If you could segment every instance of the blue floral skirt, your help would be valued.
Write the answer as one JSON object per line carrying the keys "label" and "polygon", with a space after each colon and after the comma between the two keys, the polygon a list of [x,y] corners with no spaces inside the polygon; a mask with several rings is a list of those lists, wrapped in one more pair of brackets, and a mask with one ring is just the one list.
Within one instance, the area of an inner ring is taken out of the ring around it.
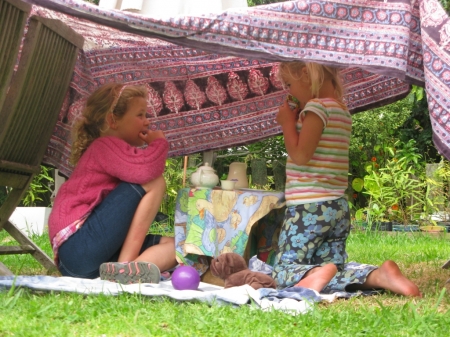
{"label": "blue floral skirt", "polygon": [[344,291],[349,284],[363,284],[370,273],[379,267],[354,262],[345,263],[347,258],[346,247],[346,241],[350,231],[350,218],[346,198],[341,198],[336,200],[298,205],[286,208],[285,217],[280,233],[277,252],[274,263],[272,276],[276,280],[278,288],[292,287],[300,281],[306,272],[315,267],[334,262],[339,271],[322,292],[326,293],[340,291]]}

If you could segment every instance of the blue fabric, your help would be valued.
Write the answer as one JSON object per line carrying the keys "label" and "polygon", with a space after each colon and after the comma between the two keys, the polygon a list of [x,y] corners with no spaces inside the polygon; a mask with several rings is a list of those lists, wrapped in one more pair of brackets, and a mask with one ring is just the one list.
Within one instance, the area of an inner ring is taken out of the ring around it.
{"label": "blue fabric", "polygon": [[[369,273],[378,268],[375,266],[353,262],[347,262],[344,266],[342,271],[339,271],[326,287],[321,292],[321,294],[334,294],[338,297],[349,298],[360,294],[367,295],[371,295],[379,293],[379,290],[368,290],[353,292],[349,292],[345,289],[348,284],[357,282],[358,278],[363,279],[358,282],[362,284]],[[283,289],[277,290],[269,288],[264,288],[260,289],[261,298],[265,297],[272,301],[276,298],[280,299],[287,298],[297,299],[301,298],[306,299],[310,297],[315,301],[315,296],[318,298],[315,292],[310,289],[301,287],[288,287]],[[260,260],[254,255],[249,261],[249,268],[251,271],[265,273],[263,274],[271,275],[273,271],[273,267]],[[314,297],[309,293],[314,292]]]}
{"label": "blue fabric", "polygon": [[[259,289],[260,299],[266,298],[267,299],[274,302],[280,302],[284,299],[292,299],[300,301],[303,300],[310,302],[320,302],[324,300],[328,295],[321,293],[320,294],[310,289],[302,287],[291,287],[279,290],[268,288],[263,288]],[[380,293],[380,291],[370,290],[366,290],[364,291],[352,292],[338,291],[329,293],[333,295],[337,298],[349,298],[362,295],[367,296],[374,295]]]}
{"label": "blue fabric", "polygon": [[313,290],[307,288],[301,287],[289,287],[291,288],[286,288],[282,290],[278,290],[267,288],[260,289],[260,298],[267,298],[273,301],[277,301],[277,299],[289,298],[294,299],[299,301],[304,300],[311,302],[318,302],[322,301],[322,297],[318,293]]}
{"label": "blue fabric", "polygon": [[[119,256],[121,248],[129,229],[134,214],[142,198],[145,194],[145,190],[139,185],[122,182],[96,207],[86,220],[80,229],[67,240],[59,249],[59,263],[58,268],[63,276],[67,276],[92,279],[99,277],[99,268],[102,263],[107,262],[116,262]],[[141,249],[141,252],[154,245],[159,243],[161,236],[157,235],[147,235]]]}
{"label": "blue fabric", "polygon": [[354,262],[345,264],[347,256],[346,249],[346,243],[350,230],[350,221],[348,203],[343,197],[335,200],[322,202],[304,204],[287,208],[283,224],[280,233],[277,253],[275,259],[272,276],[275,280],[279,289],[291,287],[298,283],[311,268],[333,262],[338,267],[338,272],[322,292],[331,293],[338,291],[344,291],[349,284],[363,284],[370,273],[378,267]]}
{"label": "blue fabric", "polygon": [[350,225],[347,202],[343,197],[336,200],[303,204],[286,208],[285,218],[280,233],[277,253],[275,259],[273,277],[276,281],[279,288],[292,287],[302,279],[305,273],[314,267],[328,263],[334,263],[341,271],[347,257],[345,246],[350,229]]}

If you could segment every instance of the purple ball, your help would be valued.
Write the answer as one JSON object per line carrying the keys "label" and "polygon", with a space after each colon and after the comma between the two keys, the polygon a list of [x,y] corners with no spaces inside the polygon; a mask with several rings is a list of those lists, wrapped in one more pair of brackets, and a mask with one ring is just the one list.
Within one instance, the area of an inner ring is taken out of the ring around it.
{"label": "purple ball", "polygon": [[173,287],[177,290],[197,290],[200,282],[200,277],[196,269],[190,266],[179,266],[173,273],[171,279]]}

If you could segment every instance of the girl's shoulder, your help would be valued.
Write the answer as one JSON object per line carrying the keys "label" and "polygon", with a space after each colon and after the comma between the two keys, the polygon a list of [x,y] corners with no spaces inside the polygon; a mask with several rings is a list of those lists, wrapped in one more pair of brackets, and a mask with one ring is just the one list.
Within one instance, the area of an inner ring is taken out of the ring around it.
{"label": "girl's shoulder", "polygon": [[314,98],[307,102],[304,109],[306,110],[314,108],[326,111],[329,113],[327,114],[335,113],[342,114],[346,114],[350,115],[350,113],[346,105],[341,101],[337,99],[333,98]]}
{"label": "girl's shoulder", "polygon": [[107,145],[107,146],[113,144],[121,146],[126,146],[127,144],[125,141],[117,137],[111,136],[101,136],[94,140],[91,144],[91,146],[94,146],[99,147]]}
{"label": "girl's shoulder", "polygon": [[99,153],[104,154],[108,153],[112,151],[116,151],[119,149],[125,149],[128,144],[120,138],[109,136],[103,136],[95,139],[88,147],[85,152],[91,155],[94,155]]}
{"label": "girl's shoulder", "polygon": [[327,107],[341,107],[341,108],[346,110],[348,109],[346,105],[341,101],[335,98],[313,98],[306,103],[307,106],[308,104],[315,105],[321,105]]}

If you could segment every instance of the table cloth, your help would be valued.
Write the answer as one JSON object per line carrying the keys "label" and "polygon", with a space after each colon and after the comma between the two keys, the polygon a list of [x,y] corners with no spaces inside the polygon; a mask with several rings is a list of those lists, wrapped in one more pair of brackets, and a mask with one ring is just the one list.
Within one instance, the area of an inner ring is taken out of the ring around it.
{"label": "table cloth", "polygon": [[268,215],[260,232],[265,238],[261,240],[261,248],[271,247],[273,232],[281,225],[279,216],[270,215],[271,211],[278,209],[282,210],[285,205],[283,192],[245,189],[228,191],[217,188],[183,188],[178,192],[176,205],[175,220],[175,236],[176,254],[178,262],[194,266],[202,274],[208,269],[208,257],[216,257],[221,254],[231,252],[243,255],[247,245],[252,228],[259,220]]}

